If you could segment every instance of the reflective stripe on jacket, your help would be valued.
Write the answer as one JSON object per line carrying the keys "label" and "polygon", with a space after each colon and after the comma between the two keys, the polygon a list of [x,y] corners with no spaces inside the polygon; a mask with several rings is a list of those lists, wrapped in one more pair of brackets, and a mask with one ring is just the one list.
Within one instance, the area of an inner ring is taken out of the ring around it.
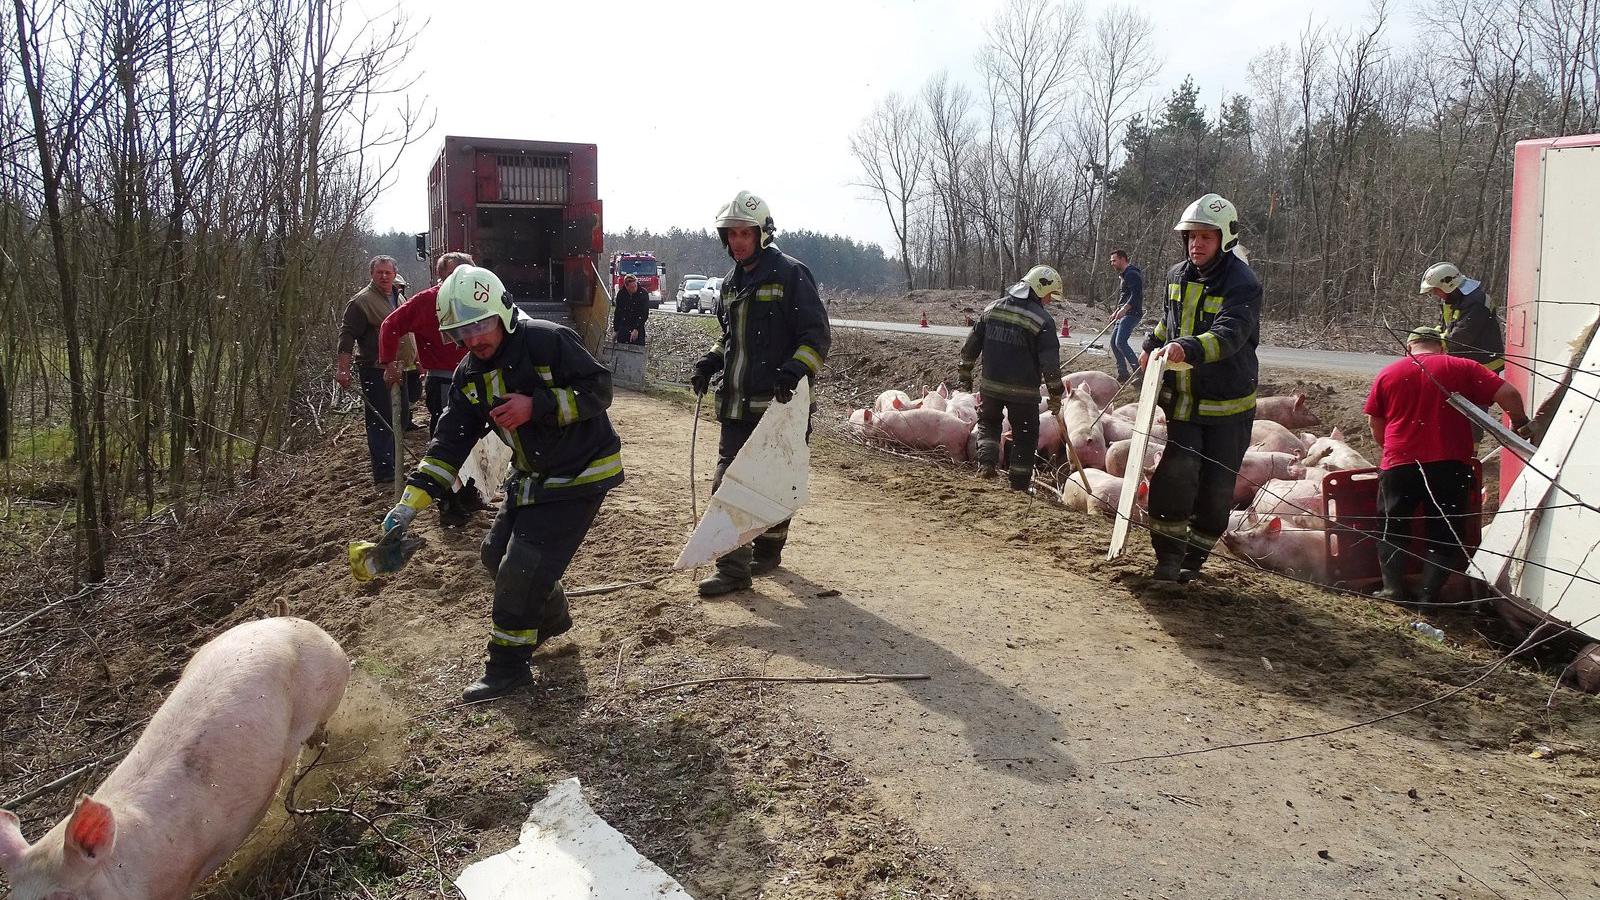
{"label": "reflective stripe on jacket", "polygon": [[[522,320],[515,331],[506,335],[497,356],[486,362],[469,355],[455,371],[447,405],[421,463],[407,480],[439,500],[450,491],[457,472],[479,440],[492,429],[513,451],[514,473],[506,486],[507,501],[526,506],[554,496],[571,497],[608,490],[623,481],[619,439],[606,412],[612,400],[610,373],[588,353],[572,329],[542,320]],[[525,394],[533,399],[532,419],[513,431],[495,425],[489,413],[506,394]]]}
{"label": "reflective stripe on jacket", "polygon": [[759,254],[753,271],[737,265],[724,279],[716,310],[723,334],[709,356],[719,361],[724,380],[716,395],[719,419],[757,421],[773,399],[777,373],[782,368],[798,376],[811,375],[814,385],[832,342],[829,321],[812,276],[804,264],[770,246]]}
{"label": "reflective stripe on jacket", "polygon": [[1021,300],[1007,296],[991,302],[971,329],[963,346],[958,370],[963,381],[971,380],[973,367],[981,354],[983,361],[983,376],[977,383],[980,394],[1008,400],[1037,400],[1042,382],[1052,398],[1059,401],[1063,393],[1059,359],[1059,341],[1053,319],[1040,302],[1031,296]]}
{"label": "reflective stripe on jacket", "polygon": [[1232,252],[1224,252],[1211,274],[1203,276],[1187,259],[1167,271],[1167,294],[1159,322],[1144,342],[1144,349],[1152,352],[1170,341],[1179,343],[1191,368],[1167,371],[1159,403],[1169,417],[1183,422],[1254,414],[1258,376],[1257,349],[1262,289],[1254,272]]}

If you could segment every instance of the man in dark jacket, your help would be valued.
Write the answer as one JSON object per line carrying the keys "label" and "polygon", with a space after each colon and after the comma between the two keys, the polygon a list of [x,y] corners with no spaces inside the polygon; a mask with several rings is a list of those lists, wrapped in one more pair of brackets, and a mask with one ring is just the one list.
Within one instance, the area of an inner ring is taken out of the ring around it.
{"label": "man in dark jacket", "polygon": [[643,345],[645,341],[645,327],[650,308],[649,292],[641,287],[636,276],[629,274],[624,277],[621,291],[617,293],[614,303],[614,319],[613,324],[616,343]]}
{"label": "man in dark jacket", "polygon": [[1169,422],[1166,448],[1150,483],[1148,507],[1157,580],[1186,581],[1195,577],[1227,526],[1238,471],[1251,440],[1258,375],[1257,351],[1262,288],[1238,246],[1238,218],[1233,204],[1213,192],[1190,204],[1174,229],[1183,236],[1187,259],[1166,271],[1167,295],[1160,321],[1144,342],[1139,367],[1145,366],[1151,352],[1161,350],[1170,368],[1163,381],[1159,402]]}
{"label": "man in dark jacket", "polygon": [[[392,481],[394,476],[394,436],[390,427],[391,401],[384,368],[379,361],[379,336],[382,323],[400,304],[403,298],[395,260],[388,256],[375,256],[369,263],[369,284],[348,299],[341,319],[335,364],[335,378],[340,387],[349,388],[352,384],[352,362],[357,370],[363,401],[365,427],[372,474],[375,482],[382,484]],[[404,368],[415,369],[417,358],[416,344],[408,336],[400,342],[396,355]],[[402,413],[406,420],[401,426],[408,431],[416,427],[410,420],[410,403],[420,391],[420,384],[413,386],[414,379],[408,378]]]}
{"label": "man in dark jacket", "polygon": [[973,390],[973,366],[981,354],[984,372],[977,385],[980,398],[977,449],[980,476],[993,476],[998,462],[1003,418],[1009,418],[1013,437],[1008,463],[1010,488],[1022,491],[1030,490],[1039,434],[1039,385],[1046,385],[1049,410],[1060,418],[1063,389],[1059,360],[1059,342],[1054,323],[1044,304],[1061,296],[1061,278],[1053,268],[1039,264],[1001,298],[988,306],[969,332],[958,367],[960,389]]}
{"label": "man in dark jacket", "polygon": [[519,321],[500,280],[487,269],[462,264],[440,288],[437,311],[442,335],[470,351],[455,371],[448,404],[421,462],[408,478],[404,497],[384,520],[385,540],[397,540],[422,508],[449,495],[458,470],[479,440],[492,429],[512,448],[514,472],[505,485],[505,501],[481,549],[482,561],[496,577],[485,675],[463,691],[467,701],[497,697],[532,681],[531,656],[539,644],[570,629],[571,621],[560,579],[599,511],[605,493],[623,481],[619,439],[606,414],[612,398],[610,373],[586,351],[573,330],[546,321]]}
{"label": "man in dark jacket", "polygon": [[1497,374],[1504,370],[1504,336],[1498,317],[1488,304],[1487,294],[1481,282],[1464,277],[1454,263],[1442,262],[1429,267],[1421,281],[1420,294],[1434,294],[1441,302],[1441,325],[1447,354],[1476,361]]}
{"label": "man in dark jacket", "polygon": [[1120,381],[1126,381],[1130,373],[1137,368],[1137,356],[1131,348],[1130,339],[1143,317],[1143,282],[1142,271],[1131,263],[1125,250],[1115,248],[1110,255],[1110,265],[1118,273],[1120,285],[1119,292],[1120,305],[1114,312],[1110,343]]}
{"label": "man in dark jacket", "polygon": [[[713,491],[771,402],[788,403],[802,378],[811,377],[814,385],[831,343],[828,317],[808,267],[783,253],[773,244],[776,228],[766,202],[743,190],[719,212],[716,225],[722,242],[735,264],[724,279],[716,311],[722,331],[721,339],[696,365],[691,385],[698,396],[705,393],[715,372],[724,373],[715,404],[721,427]],[[699,584],[701,596],[717,596],[750,587],[753,576],[765,575],[779,566],[789,527],[787,519],[717,561],[717,573]]]}

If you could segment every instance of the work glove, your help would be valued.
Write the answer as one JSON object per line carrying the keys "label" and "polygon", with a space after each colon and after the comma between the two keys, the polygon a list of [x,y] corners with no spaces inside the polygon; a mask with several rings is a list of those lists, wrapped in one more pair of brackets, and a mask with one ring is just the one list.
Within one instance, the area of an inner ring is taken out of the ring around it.
{"label": "work glove", "polygon": [[1533,441],[1533,433],[1532,424],[1530,420],[1525,417],[1519,420],[1512,420],[1511,424],[1515,433],[1526,440]]}
{"label": "work glove", "polygon": [[802,376],[787,365],[778,369],[775,378],[775,390],[774,395],[776,400],[781,403],[789,403],[793,398],[793,394]]}
{"label": "work glove", "polygon": [[695,364],[694,374],[691,379],[691,386],[696,396],[704,396],[709,389],[711,378],[720,367],[720,360],[713,355],[709,354]]}
{"label": "work glove", "polygon": [[1048,411],[1054,415],[1058,420],[1061,418],[1062,402],[1060,397],[1052,396],[1047,401]]}
{"label": "work glove", "polygon": [[972,393],[973,389],[973,380],[967,376],[958,377],[958,389],[964,392]]}
{"label": "work glove", "polygon": [[418,512],[431,504],[432,499],[427,492],[413,485],[406,485],[401,501],[386,515],[383,523],[384,541],[401,538],[405,530],[415,518]]}

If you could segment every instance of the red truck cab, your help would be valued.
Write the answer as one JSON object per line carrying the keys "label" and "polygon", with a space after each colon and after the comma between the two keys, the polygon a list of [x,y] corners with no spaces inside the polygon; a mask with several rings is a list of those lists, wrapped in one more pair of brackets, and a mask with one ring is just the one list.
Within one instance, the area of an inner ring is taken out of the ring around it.
{"label": "red truck cab", "polygon": [[535,317],[559,321],[576,329],[592,352],[598,352],[608,324],[610,305],[598,264],[603,251],[602,205],[598,195],[596,145],[447,135],[428,176],[429,232],[418,236],[418,255],[432,263],[444,252],[463,251],[498,275],[521,310]]}

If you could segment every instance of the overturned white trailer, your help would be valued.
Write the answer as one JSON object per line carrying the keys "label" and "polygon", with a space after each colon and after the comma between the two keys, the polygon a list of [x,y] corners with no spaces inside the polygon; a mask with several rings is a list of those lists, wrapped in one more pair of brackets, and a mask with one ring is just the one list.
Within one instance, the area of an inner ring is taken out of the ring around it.
{"label": "overturned white trailer", "polygon": [[1526,398],[1540,436],[1538,452],[1526,465],[1508,450],[1501,453],[1501,510],[1485,530],[1472,566],[1498,596],[1502,612],[1531,626],[1540,621],[1565,625],[1600,641],[1600,422],[1600,343],[1593,340],[1600,299],[1593,277],[1600,237],[1600,134],[1519,142],[1516,148],[1506,320],[1506,377]]}

